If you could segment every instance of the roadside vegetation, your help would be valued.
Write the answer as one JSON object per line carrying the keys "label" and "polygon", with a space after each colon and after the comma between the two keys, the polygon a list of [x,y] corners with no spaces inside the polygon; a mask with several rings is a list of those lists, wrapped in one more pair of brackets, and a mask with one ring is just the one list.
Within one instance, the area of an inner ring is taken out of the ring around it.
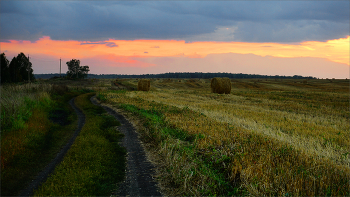
{"label": "roadside vegetation", "polygon": [[[152,79],[151,84],[151,91],[101,91],[97,97],[102,101],[107,102],[134,114],[143,120],[144,128],[141,132],[141,138],[148,146],[159,168],[158,180],[164,191],[169,195],[240,195],[307,196],[349,196],[350,167],[349,116],[349,80],[232,80],[231,94],[221,95],[210,93],[210,80],[180,80]],[[137,80],[131,79],[122,83],[136,86]]]}
{"label": "roadside vegetation", "polygon": [[[34,83],[1,84],[0,88],[1,94],[1,163],[1,194],[6,196],[11,195],[17,196],[35,177],[56,155],[72,136],[77,126],[77,118],[75,113],[68,103],[70,99],[81,94],[98,90],[102,90],[108,87],[105,83],[110,85],[110,81],[98,80],[66,80],[61,78],[46,80],[38,80]],[[82,185],[75,185],[79,187]]]}
{"label": "roadside vegetation", "polygon": [[90,98],[96,93],[89,93],[78,96],[75,100],[75,104],[82,110],[86,117],[85,124],[76,140],[60,164],[55,169],[53,173],[47,180],[34,194],[40,196],[106,196],[112,194],[116,189],[116,184],[125,178],[125,159],[126,153],[124,148],[120,147],[118,143],[123,135],[114,127],[120,124],[114,117],[107,115],[103,108],[94,105],[90,102]]}
{"label": "roadside vegetation", "polygon": [[18,195],[21,190],[47,165],[49,161],[55,157],[61,146],[65,144],[75,130],[77,122],[77,118],[74,112],[69,106],[68,101],[73,97],[81,93],[78,92],[67,92],[67,87],[47,84],[9,84],[5,85],[1,85],[1,172],[1,191],[2,195]]}

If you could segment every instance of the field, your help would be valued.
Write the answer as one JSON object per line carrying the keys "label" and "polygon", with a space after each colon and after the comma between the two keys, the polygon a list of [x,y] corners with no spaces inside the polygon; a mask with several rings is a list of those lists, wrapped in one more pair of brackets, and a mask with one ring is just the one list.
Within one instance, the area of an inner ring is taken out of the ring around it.
{"label": "field", "polygon": [[[164,192],[170,195],[250,195],[259,196],[263,195],[322,196],[343,196],[350,195],[350,183],[349,80],[324,80],[252,79],[232,80],[231,94],[215,94],[210,92],[210,79],[152,79],[150,92],[113,90],[100,91],[98,98],[138,117],[143,120],[142,139],[148,146],[154,161],[158,166],[158,180]],[[137,79],[120,81],[125,85],[137,88]]]}
{"label": "field", "polygon": [[35,191],[35,195],[107,195],[116,190],[115,184],[123,179],[125,151],[116,144],[122,136],[113,128],[117,123],[95,106],[90,103],[89,98],[97,92],[98,99],[117,108],[136,125],[142,142],[148,153],[149,159],[157,166],[156,179],[163,194],[173,196],[206,195],[271,196],[350,196],[350,169],[349,80],[231,79],[232,87],[230,94],[211,94],[210,79],[151,79],[151,91],[137,91],[138,79],[119,79],[116,84],[109,79],[68,80],[57,79],[40,81],[34,84],[1,85],[1,191],[3,195],[16,195],[51,160],[71,136],[76,127],[77,118],[67,101],[76,96],[76,103],[86,116],[86,125],[65,158],[43,185]]}

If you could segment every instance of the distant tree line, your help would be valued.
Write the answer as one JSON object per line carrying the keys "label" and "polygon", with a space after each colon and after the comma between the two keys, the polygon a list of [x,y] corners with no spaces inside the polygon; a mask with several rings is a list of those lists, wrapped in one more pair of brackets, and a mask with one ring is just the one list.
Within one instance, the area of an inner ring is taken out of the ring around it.
{"label": "distant tree line", "polygon": [[236,73],[213,73],[191,72],[180,72],[172,73],[168,72],[170,73],[156,74],[132,75],[128,75],[108,74],[102,74],[98,75],[94,74],[90,74],[89,73],[88,78],[199,78],[208,79],[216,77],[225,77],[239,79],[251,79],[253,78],[268,79],[316,79],[315,77],[309,76],[306,77],[298,75],[291,76],[269,75],[248,74]]}
{"label": "distant tree line", "polygon": [[[236,74],[230,73],[209,73],[193,72],[195,73],[186,72],[180,73],[182,72],[178,72],[176,73],[172,73],[154,74],[134,75],[112,74],[89,74],[88,73],[87,78],[103,79],[126,78],[202,78],[207,79],[217,77],[224,77],[240,79],[249,79],[253,78],[266,79],[315,79],[317,78],[310,76],[305,77],[300,75],[289,76],[271,75],[244,74],[240,73]],[[48,79],[50,78],[59,76],[58,72],[54,74],[50,73],[52,74],[35,74],[36,78]]]}
{"label": "distant tree line", "polygon": [[18,54],[18,56],[13,58],[9,64],[9,62],[6,57],[4,53],[2,53],[1,56],[1,83],[7,83],[26,82],[35,80],[35,77],[33,73],[32,64],[29,60],[29,57],[27,57],[22,53]]}

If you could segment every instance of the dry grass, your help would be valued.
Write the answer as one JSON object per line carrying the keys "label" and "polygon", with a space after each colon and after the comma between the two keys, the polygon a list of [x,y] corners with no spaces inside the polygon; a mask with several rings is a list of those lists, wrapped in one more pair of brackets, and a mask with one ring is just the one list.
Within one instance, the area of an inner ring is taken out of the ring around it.
{"label": "dry grass", "polygon": [[[268,80],[256,82],[249,80],[234,80],[232,87],[232,92],[228,95],[211,95],[209,83],[199,83],[200,87],[190,87],[183,83],[175,83],[167,84],[167,88],[160,83],[153,83],[154,90],[146,94],[142,92],[128,92],[124,94],[108,94],[107,97],[111,102],[131,104],[144,109],[153,109],[153,102],[168,106],[172,106],[182,109],[189,109],[193,112],[186,114],[163,110],[167,122],[177,128],[184,130],[191,134],[199,134],[206,136],[195,144],[197,154],[203,154],[214,158],[218,155],[225,156],[231,159],[230,162],[220,163],[226,177],[232,184],[245,189],[252,195],[284,195],[288,194],[305,196],[318,195],[348,195],[349,190],[350,168],[349,116],[349,92],[348,83],[344,80],[335,80],[331,83],[324,80],[309,80],[306,84],[301,80],[284,80],[280,81]],[[171,195],[202,195],[198,180],[192,182],[186,179],[185,186]],[[168,180],[178,179],[177,174],[185,173],[184,177],[188,177],[188,172],[178,172],[172,171],[168,168],[173,174],[172,178],[167,176]],[[170,149],[161,154],[168,155],[175,150]],[[187,166],[183,155],[182,159],[184,163],[178,165]],[[174,164],[182,161],[173,159]],[[173,166],[173,169],[182,170]],[[215,147],[215,153],[211,147]],[[189,190],[198,192],[188,192]],[[183,193],[179,191],[188,191]]]}

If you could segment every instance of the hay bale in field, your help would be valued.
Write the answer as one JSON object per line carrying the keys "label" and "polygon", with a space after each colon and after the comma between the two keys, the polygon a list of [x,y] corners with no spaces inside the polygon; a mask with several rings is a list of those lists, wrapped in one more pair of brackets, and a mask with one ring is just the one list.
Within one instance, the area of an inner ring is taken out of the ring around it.
{"label": "hay bale in field", "polygon": [[211,80],[211,87],[212,93],[216,93],[221,94],[225,93],[226,94],[230,94],[231,90],[231,83],[230,79],[226,77],[222,78],[220,78],[216,77]]}
{"label": "hay bale in field", "polygon": [[138,82],[138,91],[149,91],[150,89],[150,80],[148,79],[140,79]]}

